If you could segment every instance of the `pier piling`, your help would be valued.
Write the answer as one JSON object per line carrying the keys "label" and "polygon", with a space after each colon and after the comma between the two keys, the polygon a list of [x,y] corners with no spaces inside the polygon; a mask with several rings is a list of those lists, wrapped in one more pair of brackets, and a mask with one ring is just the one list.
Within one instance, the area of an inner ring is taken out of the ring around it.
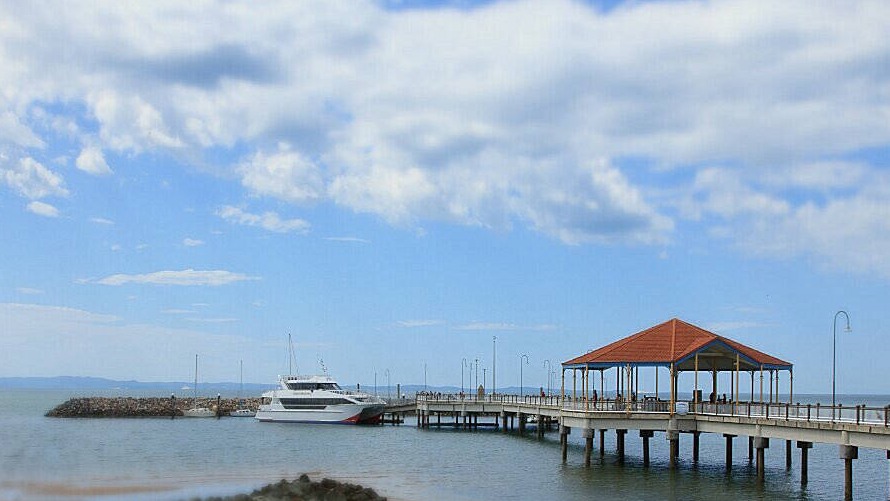
{"label": "pier piling", "polygon": [[798,441],[797,446],[801,451],[801,484],[804,485],[808,483],[808,450],[813,447],[812,442]]}
{"label": "pier piling", "polygon": [[839,445],[839,455],[841,459],[844,459],[845,465],[844,500],[847,501],[853,499],[853,474],[852,467],[854,459],[858,459],[858,447],[847,445]]}
{"label": "pier piling", "polygon": [[618,461],[623,464],[625,456],[625,436],[628,430],[624,429],[616,429]]}
{"label": "pier piling", "polygon": [[561,424],[559,429],[561,445],[562,455],[562,462],[565,463],[567,462],[567,449],[568,435],[570,434],[571,428]]}
{"label": "pier piling", "polygon": [[591,463],[591,458],[593,445],[594,433],[594,429],[584,428],[582,431],[582,435],[585,439],[585,467],[589,467]]}
{"label": "pier piling", "polygon": [[642,439],[643,455],[643,462],[644,466],[649,466],[650,461],[650,457],[649,440],[655,433],[651,430],[640,430],[639,434]]}
{"label": "pier piling", "polygon": [[765,456],[764,458],[765,449],[769,448],[769,438],[761,437],[754,437],[753,442],[754,447],[756,450],[756,468],[758,481],[763,482],[765,475]]}
{"label": "pier piling", "polygon": [[732,461],[733,439],[736,435],[729,434],[722,434],[725,438],[726,446],[725,458],[726,468],[727,473],[731,472],[732,466]]}
{"label": "pier piling", "polygon": [[792,440],[786,440],[785,448],[786,456],[786,470],[790,470],[792,466]]}

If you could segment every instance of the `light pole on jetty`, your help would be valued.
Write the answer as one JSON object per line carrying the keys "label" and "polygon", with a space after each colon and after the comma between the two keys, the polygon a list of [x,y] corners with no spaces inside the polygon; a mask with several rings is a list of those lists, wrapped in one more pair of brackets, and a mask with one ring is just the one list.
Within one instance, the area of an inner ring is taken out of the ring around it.
{"label": "light pole on jetty", "polygon": [[524,396],[523,395],[523,361],[525,362],[525,366],[529,364],[529,358],[527,354],[522,354],[520,357],[520,397]]}
{"label": "light pole on jetty", "polygon": [[493,336],[493,368],[492,372],[493,376],[492,381],[492,394],[494,395],[496,392],[496,346],[497,336]]}
{"label": "light pole on jetty", "polygon": [[478,387],[478,380],[479,364],[479,360],[477,357],[475,360],[475,379],[474,392]]}
{"label": "light pole on jetty", "polygon": [[461,377],[461,393],[463,396],[464,392],[464,374],[467,368],[467,360],[466,358],[462,358]]}
{"label": "light pole on jetty", "polygon": [[425,361],[423,366],[424,372],[424,391],[427,391],[427,364]]}
{"label": "light pole on jetty", "polygon": [[836,365],[836,325],[837,319],[840,314],[844,315],[846,319],[846,323],[845,332],[851,332],[850,319],[846,311],[840,310],[835,313],[833,324],[833,346],[832,369],[832,416],[834,416],[834,408],[836,404],[836,381],[835,377]]}
{"label": "light pole on jetty", "polygon": [[549,397],[550,391],[551,393],[550,379],[550,375],[552,367],[552,365],[549,359],[548,359],[544,361],[544,367],[547,368],[547,394]]}
{"label": "light pole on jetty", "polygon": [[391,400],[390,383],[390,371],[388,368],[385,370],[385,374],[387,379],[387,398]]}

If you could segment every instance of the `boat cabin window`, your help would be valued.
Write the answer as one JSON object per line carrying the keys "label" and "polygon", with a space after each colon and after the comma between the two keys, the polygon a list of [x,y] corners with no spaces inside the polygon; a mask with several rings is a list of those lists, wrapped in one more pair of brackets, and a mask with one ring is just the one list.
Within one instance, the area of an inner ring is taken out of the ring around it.
{"label": "boat cabin window", "polygon": [[335,383],[326,383],[304,382],[298,382],[288,381],[286,384],[288,389],[295,390],[340,390],[339,384]]}

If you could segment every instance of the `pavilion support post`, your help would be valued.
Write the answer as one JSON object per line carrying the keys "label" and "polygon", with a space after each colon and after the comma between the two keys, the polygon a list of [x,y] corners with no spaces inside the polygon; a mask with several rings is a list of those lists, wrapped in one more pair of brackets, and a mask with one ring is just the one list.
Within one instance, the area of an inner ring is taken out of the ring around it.
{"label": "pavilion support post", "polygon": [[733,439],[737,435],[727,434],[722,434],[725,438],[726,445],[725,458],[726,469],[727,473],[731,472],[732,467],[733,445]]}
{"label": "pavilion support post", "polygon": [[672,362],[670,366],[670,404],[669,415],[673,416],[675,408],[676,388],[675,380],[676,380],[675,364]]}
{"label": "pavilion support post", "polygon": [[760,392],[759,401],[762,406],[763,403],[763,384],[764,378],[763,369],[763,365],[760,365]]}
{"label": "pavilion support post", "polygon": [[590,467],[591,463],[591,458],[593,446],[594,434],[594,429],[584,428],[582,431],[582,435],[585,439],[585,462],[584,460],[585,467]]}
{"label": "pavilion support post", "polygon": [[561,373],[561,387],[560,396],[558,404],[563,406],[565,399],[565,368],[562,368]]}
{"label": "pavilion support post", "polygon": [[793,403],[793,369],[789,369],[789,402],[788,400],[789,405]]}
{"label": "pavilion support post", "polygon": [[801,484],[805,486],[808,482],[808,450],[813,447],[813,442],[798,441],[797,446],[801,451]]}
{"label": "pavilion support post", "polygon": [[577,370],[572,368],[572,409],[576,409],[577,395]]}
{"label": "pavilion support post", "polygon": [[605,399],[604,382],[604,370],[600,368],[600,393],[599,398]]}
{"label": "pavilion support post", "polygon": [[[735,404],[736,409],[739,404],[739,391],[740,369],[740,356],[738,352],[736,353],[735,372],[735,398],[734,400]],[[735,413],[735,408],[733,413]]]}
{"label": "pavilion support post", "polygon": [[659,386],[659,375],[658,366],[655,366],[655,393],[656,399],[658,398]]}
{"label": "pavilion support post", "polygon": [[717,380],[718,373],[716,367],[712,367],[712,393],[715,399],[710,403],[716,403],[719,399]]}
{"label": "pavilion support post", "polygon": [[699,384],[698,380],[699,364],[699,357],[697,351],[694,358],[694,377],[693,406],[693,411],[698,413],[698,404],[700,403],[698,399],[698,394]]}
{"label": "pavilion support post", "polygon": [[640,430],[639,434],[642,439],[643,453],[643,466],[649,466],[650,460],[650,456],[649,439],[653,437],[654,433],[653,430]]}
{"label": "pavilion support post", "polygon": [[853,474],[852,467],[854,459],[858,459],[858,447],[847,445],[839,445],[839,455],[841,459],[844,459],[845,465],[844,497],[845,501],[853,499]]}

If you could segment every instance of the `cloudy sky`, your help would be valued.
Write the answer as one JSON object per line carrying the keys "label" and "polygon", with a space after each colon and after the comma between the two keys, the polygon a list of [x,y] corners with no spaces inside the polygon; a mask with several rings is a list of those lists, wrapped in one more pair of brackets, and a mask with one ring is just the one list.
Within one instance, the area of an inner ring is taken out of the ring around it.
{"label": "cloudy sky", "polygon": [[838,390],[890,393],[886,376],[890,258],[890,4],[884,1],[825,2],[808,0],[403,2],[308,0],[298,2],[1,2],[0,15],[0,376],[80,375],[155,381],[191,379],[194,353],[202,355],[202,380],[238,380],[238,360],[244,360],[246,381],[270,382],[287,370],[286,335],[293,334],[300,371],[315,372],[320,358],[345,383],[404,382],[437,384],[460,385],[464,358],[490,370],[497,347],[497,386],[518,385],[522,353],[530,357],[523,370],[526,386],[546,385],[545,359],[557,363],[675,316],[794,362],[796,391],[830,392],[833,319],[839,308],[850,312],[852,333],[838,320]]}

